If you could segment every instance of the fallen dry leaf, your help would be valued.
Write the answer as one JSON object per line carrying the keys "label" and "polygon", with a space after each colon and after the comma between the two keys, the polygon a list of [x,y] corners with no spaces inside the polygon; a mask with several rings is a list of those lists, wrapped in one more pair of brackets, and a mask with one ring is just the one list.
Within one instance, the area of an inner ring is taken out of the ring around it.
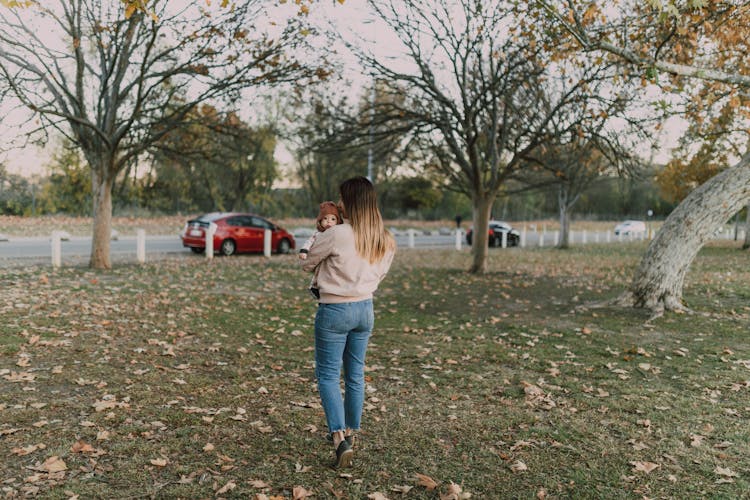
{"label": "fallen dry leaf", "polygon": [[45,444],[38,444],[34,445],[30,445],[25,447],[19,448],[12,448],[10,452],[16,455],[21,456],[27,455],[35,451],[46,448]]}
{"label": "fallen dry leaf", "polygon": [[215,492],[217,495],[221,495],[233,490],[237,487],[236,483],[230,480],[230,481],[221,488]]}
{"label": "fallen dry leaf", "polygon": [[395,485],[391,487],[391,491],[397,492],[403,494],[407,494],[412,488],[413,490],[413,486],[403,485]]}
{"label": "fallen dry leaf", "polygon": [[635,461],[631,461],[630,464],[633,465],[635,471],[643,472],[647,474],[660,467],[660,465],[655,463],[649,462]]}
{"label": "fallen dry leaf", "polygon": [[527,471],[528,469],[527,465],[523,462],[519,460],[510,465],[510,467],[511,471],[516,472],[518,472]]}
{"label": "fallen dry leaf", "polygon": [[438,483],[428,476],[422,474],[416,473],[415,477],[419,486],[424,486],[428,490],[434,490],[438,485]]}
{"label": "fallen dry leaf", "polygon": [[167,465],[168,461],[168,460],[163,458],[160,458],[156,459],[151,459],[150,462],[153,465],[159,467],[163,467]]}
{"label": "fallen dry leaf", "polygon": [[390,500],[387,496],[380,492],[375,492],[370,494],[369,495],[368,493],[367,498],[371,500]]}
{"label": "fallen dry leaf", "polygon": [[457,484],[451,481],[447,488],[446,494],[440,494],[440,500],[465,500],[471,498],[471,494],[467,492],[463,492],[461,487]]}
{"label": "fallen dry leaf", "polygon": [[738,474],[732,471],[731,469],[718,466],[714,469],[714,473],[721,476],[730,477],[738,477]]}
{"label": "fallen dry leaf", "polygon": [[303,500],[306,498],[313,496],[313,492],[309,491],[304,488],[300,486],[295,486],[293,489],[293,500]]}
{"label": "fallen dry leaf", "polygon": [[39,470],[43,470],[52,473],[59,472],[67,470],[67,466],[64,461],[57,456],[50,456],[39,468]]}
{"label": "fallen dry leaf", "polygon": [[71,451],[74,453],[92,453],[96,451],[94,447],[89,444],[84,442],[83,440],[79,440],[71,446]]}

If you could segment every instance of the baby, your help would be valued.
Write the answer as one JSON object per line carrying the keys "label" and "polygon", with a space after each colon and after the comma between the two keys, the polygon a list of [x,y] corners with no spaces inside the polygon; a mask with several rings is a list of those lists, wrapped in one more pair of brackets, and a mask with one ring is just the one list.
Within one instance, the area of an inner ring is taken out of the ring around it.
{"label": "baby", "polygon": [[[318,235],[333,226],[343,222],[336,204],[330,201],[323,201],[319,207],[319,213],[316,220],[316,231],[301,247],[299,254],[299,258],[303,260],[307,258],[309,251]],[[310,291],[316,299],[320,299],[319,290],[317,286],[316,276],[314,273],[310,287]]]}

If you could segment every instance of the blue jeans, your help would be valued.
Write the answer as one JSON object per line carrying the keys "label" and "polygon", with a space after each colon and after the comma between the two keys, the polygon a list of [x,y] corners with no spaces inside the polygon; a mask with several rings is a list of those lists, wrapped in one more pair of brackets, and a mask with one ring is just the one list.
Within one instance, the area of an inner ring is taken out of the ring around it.
{"label": "blue jeans", "polygon": [[[347,429],[359,430],[364,399],[365,389],[364,370],[367,345],[374,323],[373,303],[371,299],[358,302],[330,304],[320,304],[315,318],[315,373],[318,383],[319,393],[330,433]],[[345,394],[342,400],[340,384],[342,364],[344,370]]]}

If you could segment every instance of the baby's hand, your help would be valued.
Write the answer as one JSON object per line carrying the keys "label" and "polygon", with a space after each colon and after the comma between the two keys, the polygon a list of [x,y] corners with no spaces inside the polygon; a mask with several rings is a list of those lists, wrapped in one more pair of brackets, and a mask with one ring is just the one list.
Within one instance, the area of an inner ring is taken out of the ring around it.
{"label": "baby's hand", "polygon": [[299,253],[298,255],[300,260],[306,260],[307,258],[307,253]]}

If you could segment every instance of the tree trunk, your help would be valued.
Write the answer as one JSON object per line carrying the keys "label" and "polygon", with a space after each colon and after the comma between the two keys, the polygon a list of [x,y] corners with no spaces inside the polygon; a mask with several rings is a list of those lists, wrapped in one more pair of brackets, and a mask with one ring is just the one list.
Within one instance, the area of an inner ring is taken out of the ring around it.
{"label": "tree trunk", "polygon": [[690,265],[701,248],[719,226],[723,224],[750,200],[750,152],[736,164],[715,176],[692,192],[669,216],[650,244],[636,273],[629,292],[621,299],[627,305],[650,308],[658,312],[664,310],[684,310],[682,295],[685,276]]}
{"label": "tree trunk", "polygon": [[564,185],[560,185],[558,196],[558,201],[560,221],[560,239],[557,248],[561,249],[565,249],[569,248],[569,240],[570,220],[568,206],[569,208],[568,199],[568,193],[567,189]]}
{"label": "tree trunk", "polygon": [[112,208],[112,198],[113,178],[105,173],[101,172],[105,168],[98,168],[92,167],[92,188],[93,210],[93,233],[89,267],[96,269],[111,269],[110,251]]}
{"label": "tree trunk", "polygon": [[744,241],[742,247],[743,250],[750,248],[750,203],[748,203],[746,207],[746,215],[745,232],[745,236]]}
{"label": "tree trunk", "polygon": [[473,221],[472,246],[473,262],[469,272],[476,274],[484,274],[487,270],[488,244],[488,232],[490,213],[494,201],[494,197],[484,197],[477,196],[473,201]]}

